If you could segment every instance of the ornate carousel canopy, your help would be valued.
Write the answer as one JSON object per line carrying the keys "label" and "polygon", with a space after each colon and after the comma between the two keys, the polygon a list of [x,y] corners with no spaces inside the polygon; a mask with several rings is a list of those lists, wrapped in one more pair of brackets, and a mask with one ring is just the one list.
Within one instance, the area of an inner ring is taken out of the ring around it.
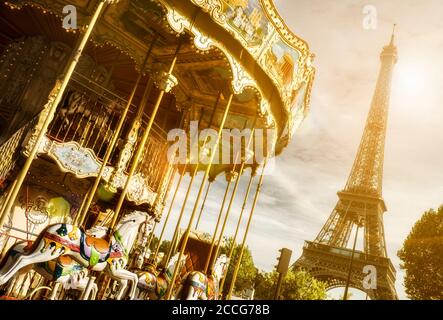
{"label": "ornate carousel canopy", "polygon": [[[157,37],[157,42],[151,58],[152,62],[165,63],[172,59],[179,35],[185,33],[190,37],[181,49],[174,74],[178,79],[178,86],[172,91],[178,108],[192,108],[194,118],[199,120],[199,113],[207,109],[202,120],[208,122],[217,94],[221,90],[226,98],[231,89],[236,95],[225,128],[243,128],[246,120],[248,126],[252,126],[255,114],[259,115],[258,127],[275,127],[277,131],[276,154],[280,153],[290,140],[309,110],[310,94],[315,71],[311,64],[312,56],[307,43],[292,33],[282,20],[271,0],[163,0],[155,1],[133,0],[122,0],[107,7],[93,33],[93,43],[114,46],[133,60],[136,68],[140,68],[149,45]],[[5,3],[13,9],[23,9],[27,7],[39,8],[45,14],[51,13],[61,19],[66,0],[10,0]],[[80,27],[87,22],[98,1],[82,0],[68,1],[77,8]],[[38,24],[54,37],[73,37],[63,34],[64,30],[56,27],[53,20],[50,25]],[[124,80],[121,80],[120,90],[124,90]]]}

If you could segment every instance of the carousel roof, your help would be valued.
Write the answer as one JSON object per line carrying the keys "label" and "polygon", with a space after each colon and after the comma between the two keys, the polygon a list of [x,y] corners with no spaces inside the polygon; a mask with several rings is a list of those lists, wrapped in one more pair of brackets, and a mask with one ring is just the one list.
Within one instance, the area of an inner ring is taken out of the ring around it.
{"label": "carousel roof", "polygon": [[[276,154],[280,153],[291,139],[294,132],[308,112],[313,78],[316,70],[311,65],[312,55],[306,42],[291,32],[279,15],[271,0],[148,0],[122,0],[108,6],[94,31],[93,43],[105,46],[101,49],[95,49],[95,56],[105,64],[120,59],[115,72],[119,90],[130,91],[134,68],[140,68],[146,52],[151,42],[156,38],[157,42],[150,62],[167,64],[172,58],[178,42],[178,35],[185,34],[187,39],[181,49],[174,75],[179,79],[179,85],[172,91],[178,108],[187,108],[191,105],[197,113],[206,110],[202,121],[208,123],[218,92],[222,91],[225,98],[231,90],[236,94],[226,127],[237,128],[251,127],[257,115],[256,127],[272,127],[277,129]],[[25,25],[18,25],[9,21],[5,24],[13,38],[27,29],[26,34],[43,32],[53,39],[73,42],[77,38],[58,26],[56,21],[43,17],[28,9],[26,13]],[[66,0],[10,0],[6,3],[12,8],[37,7],[45,13],[50,12],[61,19]],[[85,24],[94,7],[90,1],[72,0],[68,3],[75,5],[78,11],[80,26]],[[124,54],[117,57],[110,47],[114,47]],[[217,112],[220,118],[222,111]]]}

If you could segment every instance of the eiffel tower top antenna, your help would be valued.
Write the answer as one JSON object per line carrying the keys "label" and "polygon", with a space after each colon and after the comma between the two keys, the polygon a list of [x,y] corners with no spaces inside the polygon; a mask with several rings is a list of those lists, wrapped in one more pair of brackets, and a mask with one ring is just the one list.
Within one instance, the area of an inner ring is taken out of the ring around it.
{"label": "eiffel tower top antenna", "polygon": [[390,45],[393,46],[394,46],[395,35],[397,24],[394,24],[393,27],[391,38],[391,40]]}

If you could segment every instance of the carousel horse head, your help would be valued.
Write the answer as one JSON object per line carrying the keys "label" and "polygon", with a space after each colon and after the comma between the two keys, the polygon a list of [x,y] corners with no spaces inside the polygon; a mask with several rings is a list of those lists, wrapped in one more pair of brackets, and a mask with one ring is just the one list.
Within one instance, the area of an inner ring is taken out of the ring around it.
{"label": "carousel horse head", "polygon": [[138,229],[141,225],[145,223],[147,230],[152,229],[152,226],[154,222],[154,218],[147,213],[142,211],[134,211],[132,212],[127,214],[122,217],[118,223],[115,229],[116,230],[134,230],[138,231]]}
{"label": "carousel horse head", "polygon": [[226,272],[229,264],[229,259],[227,255],[223,254],[219,256],[215,263],[213,271],[213,275],[219,280],[221,279]]}
{"label": "carousel horse head", "polygon": [[[170,260],[166,268],[165,273],[168,278],[171,278],[173,274],[175,267],[178,262],[178,261],[180,254],[181,253],[176,253]],[[181,259],[180,262],[179,270],[182,268],[185,263],[187,259],[187,255],[185,254],[184,254]]]}
{"label": "carousel horse head", "polygon": [[154,218],[147,213],[142,211],[134,211],[127,214],[122,217],[116,227],[114,235],[119,234],[126,234],[126,241],[122,241],[127,250],[130,251],[135,241],[138,232],[141,225],[145,223],[146,228],[149,230],[154,222]]}

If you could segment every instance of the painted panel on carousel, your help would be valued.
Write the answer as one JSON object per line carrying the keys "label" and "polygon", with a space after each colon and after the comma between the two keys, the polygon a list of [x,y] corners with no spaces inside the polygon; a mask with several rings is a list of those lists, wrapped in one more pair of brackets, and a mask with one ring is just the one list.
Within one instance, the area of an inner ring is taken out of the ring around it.
{"label": "painted panel on carousel", "polygon": [[83,178],[96,176],[100,168],[100,163],[94,154],[92,150],[81,147],[77,142],[60,143],[54,142],[50,150],[49,155],[54,158],[61,168],[63,170],[74,173],[78,177]]}
{"label": "painted panel on carousel", "polygon": [[261,46],[269,33],[268,22],[266,19],[262,8],[258,1],[238,0],[224,0],[224,7],[223,11],[226,16],[226,21],[229,27],[233,29],[242,39],[245,43],[247,47],[257,47]]}

